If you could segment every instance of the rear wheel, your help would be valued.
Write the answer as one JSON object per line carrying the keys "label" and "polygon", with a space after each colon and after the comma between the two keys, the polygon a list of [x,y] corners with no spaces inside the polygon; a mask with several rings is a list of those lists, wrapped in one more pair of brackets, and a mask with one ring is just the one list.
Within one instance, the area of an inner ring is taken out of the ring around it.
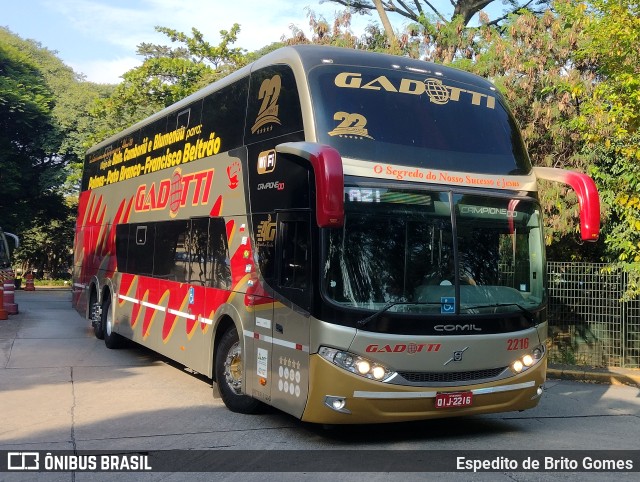
{"label": "rear wheel", "polygon": [[111,299],[111,295],[106,295],[104,299],[102,307],[101,321],[105,344],[110,349],[114,349],[119,348],[122,344],[122,337],[114,331],[113,315]]}
{"label": "rear wheel", "polygon": [[216,375],[216,380],[221,398],[229,410],[239,413],[250,414],[254,413],[261,407],[261,402],[249,396],[242,394],[243,372],[243,355],[236,327],[232,327],[225,332],[217,347],[215,355]]}
{"label": "rear wheel", "polygon": [[97,300],[97,296],[95,291],[92,291],[90,298],[90,302],[89,306],[91,323],[92,323],[95,337],[98,339],[104,339],[104,334],[102,320],[100,314],[99,306]]}

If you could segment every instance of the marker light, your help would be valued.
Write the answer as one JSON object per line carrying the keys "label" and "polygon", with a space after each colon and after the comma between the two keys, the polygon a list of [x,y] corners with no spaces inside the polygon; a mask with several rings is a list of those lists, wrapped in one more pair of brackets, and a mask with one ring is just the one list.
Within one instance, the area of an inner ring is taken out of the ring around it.
{"label": "marker light", "polygon": [[347,352],[327,347],[321,347],[317,353],[328,361],[339,367],[359,376],[372,380],[385,382],[395,377],[396,373],[383,365],[372,361],[364,357]]}
{"label": "marker light", "polygon": [[325,397],[324,404],[329,408],[338,412],[346,414],[350,414],[352,412],[346,408],[346,400],[344,397],[328,395]]}

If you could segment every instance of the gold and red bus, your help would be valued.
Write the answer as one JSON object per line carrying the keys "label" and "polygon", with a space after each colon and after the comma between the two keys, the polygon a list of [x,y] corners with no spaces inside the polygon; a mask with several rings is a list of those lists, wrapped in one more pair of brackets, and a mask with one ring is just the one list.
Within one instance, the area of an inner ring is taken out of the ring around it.
{"label": "gold and red bus", "polygon": [[573,185],[579,197],[582,238],[595,241],[599,228],[599,199],[593,181],[584,174],[532,166],[518,129],[499,91],[485,79],[448,67],[395,56],[319,46],[299,46],[280,49],[91,148],[86,156],[76,231],[73,304],[111,349],[128,338],[211,378],[229,410],[250,414],[265,403],[308,422],[339,424],[390,422],[529,409],[538,403],[545,383],[547,328],[545,254],[541,213],[536,186],[539,177]]}

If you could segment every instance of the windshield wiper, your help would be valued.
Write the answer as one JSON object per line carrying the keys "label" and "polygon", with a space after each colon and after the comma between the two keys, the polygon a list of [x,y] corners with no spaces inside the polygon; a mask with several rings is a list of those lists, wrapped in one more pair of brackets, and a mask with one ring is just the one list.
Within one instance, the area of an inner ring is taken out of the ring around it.
{"label": "windshield wiper", "polygon": [[464,309],[466,310],[480,308],[490,308],[512,306],[517,307],[518,309],[525,317],[530,323],[534,323],[534,313],[520,304],[518,303],[496,303],[492,304],[485,304],[470,306],[461,307],[461,310]]}
{"label": "windshield wiper", "polygon": [[366,325],[373,320],[394,306],[399,305],[441,305],[441,302],[407,302],[397,301],[395,302],[391,302],[387,304],[382,308],[376,312],[369,316],[360,320],[356,323],[358,327],[362,327]]}

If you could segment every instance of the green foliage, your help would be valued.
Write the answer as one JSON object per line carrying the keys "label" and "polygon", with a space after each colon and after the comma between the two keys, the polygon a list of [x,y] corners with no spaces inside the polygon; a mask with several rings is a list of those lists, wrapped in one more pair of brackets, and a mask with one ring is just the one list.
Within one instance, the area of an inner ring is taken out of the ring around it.
{"label": "green foliage", "polygon": [[[19,235],[23,243],[20,253],[21,259],[35,267],[47,260],[39,255],[37,244],[24,243],[24,239],[43,233],[45,229],[67,222],[72,209],[65,198],[77,192],[77,180],[88,136],[93,126],[87,110],[95,98],[109,91],[107,87],[84,82],[51,52],[34,41],[22,39],[4,28],[0,28],[0,182],[2,193],[0,197],[0,226]],[[73,239],[73,231],[70,237],[64,232],[49,231],[47,235],[58,239],[61,252],[68,253]],[[56,258],[57,254],[49,252],[48,256]]]}
{"label": "green foliage", "polygon": [[311,30],[311,38],[307,37],[302,29],[291,24],[291,37],[283,39],[284,45],[309,44],[325,45],[337,47],[349,48],[402,55],[411,55],[412,48],[410,35],[403,35],[398,43],[392,47],[389,43],[384,32],[378,24],[370,23],[365,29],[364,34],[358,37],[351,30],[352,15],[347,11],[336,13],[334,20],[330,23],[322,16],[318,16],[312,9],[307,9],[308,24]]}
{"label": "green foliage", "polygon": [[346,11],[336,14],[334,21],[331,25],[323,16],[319,16],[312,10],[308,8],[306,9],[309,26],[311,30],[311,38],[307,38],[303,30],[294,25],[290,26],[292,36],[283,40],[285,45],[308,44],[327,45],[339,47],[356,48],[361,46],[359,39],[351,32],[351,14]]}
{"label": "green foliage", "polygon": [[[464,67],[492,80],[506,98],[519,124],[534,165],[578,170],[589,173],[592,169],[593,155],[584,150],[584,141],[575,125],[584,103],[593,95],[596,73],[589,64],[576,59],[575,50],[582,39],[586,18],[568,7],[565,0],[555,2],[556,11],[547,10],[541,16],[525,11],[511,17],[499,29],[486,24],[478,31],[474,62],[465,62]],[[576,242],[579,238],[577,197],[569,188],[561,184],[545,182],[540,184],[540,195],[545,215],[547,244],[560,244],[549,254],[558,253],[571,254],[583,251]]]}
{"label": "green foliage", "polygon": [[193,27],[191,36],[166,27],[156,27],[156,31],[163,33],[173,42],[180,45],[173,48],[168,46],[145,43],[139,44],[137,53],[144,58],[142,65],[123,74],[123,81],[114,90],[111,96],[98,102],[91,114],[102,123],[101,129],[96,132],[93,141],[98,142],[123,129],[178,101],[208,84],[224,76],[245,64],[246,60],[244,49],[232,47],[241,28],[235,23],[230,31],[220,30],[221,40],[218,45],[213,45],[206,41],[201,33]]}
{"label": "green foliage", "polygon": [[0,62],[2,73],[0,80],[0,180],[2,191],[0,198],[0,224],[8,231],[20,233],[26,223],[39,209],[54,210],[61,204],[61,197],[56,196],[55,189],[60,178],[63,174],[64,159],[57,154],[62,142],[60,131],[52,114],[55,103],[53,93],[33,59],[24,51],[4,40],[10,35],[6,30],[0,30],[3,40],[0,44]]}
{"label": "green foliage", "polygon": [[[606,242],[610,257],[623,265],[626,270],[640,273],[640,131],[640,8],[639,3],[628,0],[594,0],[587,6],[572,2],[573,11],[586,17],[582,40],[576,50],[576,60],[592,67],[596,75],[596,81],[591,95],[583,104],[581,112],[575,124],[586,144],[585,148],[595,159],[594,175],[601,189],[601,194],[611,209],[611,220]],[[640,294],[640,289],[636,288],[635,292]]]}
{"label": "green foliage", "polygon": [[76,214],[75,205],[66,206],[65,210],[59,217],[50,219],[42,218],[34,221],[30,227],[21,233],[21,245],[14,253],[14,258],[23,273],[35,268],[40,273],[64,273],[70,268],[72,261],[71,249],[75,231],[75,218]]}

